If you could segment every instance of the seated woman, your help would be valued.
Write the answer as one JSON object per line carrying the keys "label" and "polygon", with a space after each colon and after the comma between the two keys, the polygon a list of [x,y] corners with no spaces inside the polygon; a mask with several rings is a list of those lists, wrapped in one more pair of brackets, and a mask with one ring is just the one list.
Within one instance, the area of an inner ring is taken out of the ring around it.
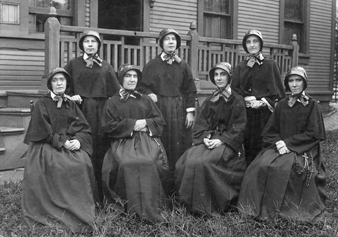
{"label": "seated woman", "polygon": [[64,94],[70,83],[70,75],[62,68],[56,68],[49,71],[47,85],[50,92],[36,102],[24,142],[29,145],[24,173],[22,203],[23,216],[28,225],[32,226],[37,223],[47,224],[55,222],[67,227],[75,232],[81,232],[90,228],[95,218],[97,194],[92,164],[89,156],[92,152],[92,139],[90,133],[90,127],[76,103],[69,100],[69,97]]}
{"label": "seated woman", "polygon": [[326,196],[325,191],[325,170],[320,155],[320,141],[325,140],[325,131],[321,111],[317,101],[307,95],[304,90],[306,89],[308,82],[306,71],[300,66],[291,69],[286,75],[284,83],[287,91],[291,91],[291,95],[279,102],[271,117],[262,133],[264,144],[264,148],[258,155],[248,168],[243,179],[238,205],[239,210],[244,213],[264,218],[273,216],[277,214],[288,217],[308,220],[313,218],[320,214],[324,209]]}
{"label": "seated woman", "polygon": [[162,144],[159,138],[161,135],[165,123],[160,111],[150,97],[141,94],[134,89],[141,80],[142,76],[140,71],[132,65],[125,64],[118,69],[118,79],[122,86],[119,92],[109,99],[106,104],[103,111],[102,124],[103,131],[111,140],[110,148],[107,152],[104,159],[102,173],[103,187],[104,195],[109,203],[117,203],[122,200],[125,205],[126,212],[133,212],[142,218],[153,223],[165,221],[161,215],[160,209],[165,205],[168,200],[164,188],[166,184],[169,173],[167,157]]}
{"label": "seated woman", "polygon": [[231,91],[230,87],[231,73],[231,67],[230,63],[220,62],[209,71],[209,78],[218,88],[211,97],[207,98],[203,103],[197,116],[196,123],[193,129],[192,137],[194,145],[185,152],[180,158],[176,164],[175,178],[179,200],[184,203],[188,210],[194,213],[205,214],[218,214],[229,210],[232,206],[236,206],[240,186],[245,170],[246,166],[242,143],[244,139],[244,132],[246,124],[246,112],[244,99],[235,92]]}

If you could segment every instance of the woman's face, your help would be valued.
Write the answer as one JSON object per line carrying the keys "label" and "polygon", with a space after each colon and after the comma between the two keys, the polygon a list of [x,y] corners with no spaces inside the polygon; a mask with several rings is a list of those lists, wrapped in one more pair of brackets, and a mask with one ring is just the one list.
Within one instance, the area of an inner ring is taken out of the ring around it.
{"label": "woman's face", "polygon": [[65,92],[67,85],[67,81],[63,73],[57,73],[52,77],[51,82],[52,89],[54,94],[58,95],[59,94],[63,94]]}
{"label": "woman's face", "polygon": [[164,35],[163,42],[163,50],[168,53],[172,53],[176,50],[177,42],[175,35],[176,34],[169,34],[165,36]]}
{"label": "woman's face", "polygon": [[214,77],[215,83],[217,86],[217,87],[221,88],[221,89],[226,87],[228,85],[229,81],[229,75],[225,70],[221,69],[215,69],[214,73]]}
{"label": "woman's face", "polygon": [[130,70],[126,72],[123,77],[123,82],[122,86],[127,90],[134,90],[136,87],[138,80],[138,75],[136,71],[134,70]]}
{"label": "woman's face", "polygon": [[249,53],[250,54],[256,54],[260,51],[261,45],[260,39],[256,36],[254,35],[249,36],[246,40],[246,46]]}
{"label": "woman's face", "polygon": [[301,76],[295,75],[291,75],[290,77],[289,75],[288,83],[290,90],[292,94],[298,94],[302,92],[304,87],[304,80]]}
{"label": "woman's face", "polygon": [[98,50],[99,43],[96,38],[97,37],[91,36],[86,36],[83,41],[83,44],[84,52],[89,55],[94,55]]}

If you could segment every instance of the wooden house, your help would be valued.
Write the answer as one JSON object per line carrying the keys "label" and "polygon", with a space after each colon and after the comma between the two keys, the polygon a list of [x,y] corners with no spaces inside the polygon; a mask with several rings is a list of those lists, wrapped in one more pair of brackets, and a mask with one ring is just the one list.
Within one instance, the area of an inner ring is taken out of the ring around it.
{"label": "wooden house", "polygon": [[35,101],[46,89],[46,83],[42,78],[48,69],[55,66],[64,66],[69,59],[81,54],[77,42],[80,33],[88,27],[96,29],[102,37],[103,43],[100,54],[116,68],[126,62],[135,64],[141,69],[152,58],[160,52],[157,43],[158,33],[164,28],[174,28],[182,35],[182,46],[179,53],[191,66],[199,91],[199,98],[203,98],[214,86],[208,81],[207,72],[218,61],[228,61],[234,66],[246,56],[240,43],[244,35],[249,29],[257,29],[262,32],[264,40],[263,55],[276,59],[283,75],[293,65],[301,65],[308,71],[309,85],[307,91],[321,102],[323,109],[327,109],[333,93],[334,40],[336,0],[112,0],[0,0],[0,108],[0,170],[22,165],[20,160],[15,164],[14,160],[23,156],[26,148],[22,143],[24,132],[30,118],[29,101]]}

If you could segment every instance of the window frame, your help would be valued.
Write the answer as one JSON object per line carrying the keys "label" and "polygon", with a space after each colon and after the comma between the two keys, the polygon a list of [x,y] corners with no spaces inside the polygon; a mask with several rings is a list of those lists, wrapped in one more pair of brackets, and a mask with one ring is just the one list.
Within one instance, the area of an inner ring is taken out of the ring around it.
{"label": "window frame", "polygon": [[[5,2],[1,2],[0,5],[0,23],[3,24],[19,25],[20,23],[20,3]],[[3,21],[3,17],[2,19],[3,13],[3,6],[5,5],[9,5],[16,6],[17,8],[17,22],[11,22]]]}
{"label": "window frame", "polygon": [[[299,36],[297,36],[297,41],[298,43],[303,45],[303,52],[299,52],[299,53],[304,55],[309,53],[309,44],[310,16],[310,10],[311,0],[300,0],[303,1],[303,26],[302,30],[303,38],[299,40]],[[280,0],[280,17],[279,38],[279,42],[280,44],[284,44],[284,28],[285,22],[294,23],[298,23],[297,21],[287,20],[286,21],[284,17],[285,13],[285,0]]]}
{"label": "window frame", "polygon": [[198,3],[197,23],[197,30],[199,33],[199,35],[206,37],[205,35],[204,28],[204,14],[210,15],[221,16],[227,16],[229,15],[231,19],[231,37],[228,39],[232,39],[237,38],[237,37],[238,31],[237,33],[238,25],[237,27],[238,21],[238,1],[236,0],[230,0],[230,12],[229,14],[223,13],[217,13],[206,11],[204,11],[204,0],[199,0]]}

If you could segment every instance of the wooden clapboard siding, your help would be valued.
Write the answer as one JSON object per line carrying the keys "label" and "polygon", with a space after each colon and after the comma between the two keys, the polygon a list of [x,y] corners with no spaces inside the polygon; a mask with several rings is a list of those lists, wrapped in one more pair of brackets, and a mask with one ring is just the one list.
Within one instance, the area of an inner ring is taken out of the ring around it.
{"label": "wooden clapboard siding", "polygon": [[44,52],[41,50],[29,50],[7,49],[0,49],[0,86],[1,90],[7,90],[34,89],[39,89],[41,85],[41,79],[43,75],[44,71]]}
{"label": "wooden clapboard siding", "polygon": [[238,39],[242,39],[246,32],[251,29],[256,29],[261,31],[265,42],[272,43],[278,43],[279,35],[279,1],[263,0],[254,0],[256,1],[248,0],[241,0],[238,4]]}
{"label": "wooden clapboard siding", "polygon": [[167,28],[173,28],[181,34],[186,34],[189,28],[190,23],[193,21],[197,22],[197,0],[179,0],[181,1],[173,0],[156,0],[154,6],[150,12],[150,32],[159,33],[162,29]]}
{"label": "wooden clapboard siding", "polygon": [[309,63],[306,67],[309,79],[309,90],[316,91],[328,91],[330,83],[331,57],[331,51],[332,13],[332,0],[326,1],[324,5],[322,0],[311,0],[310,15],[310,35],[309,39],[310,55]]}

